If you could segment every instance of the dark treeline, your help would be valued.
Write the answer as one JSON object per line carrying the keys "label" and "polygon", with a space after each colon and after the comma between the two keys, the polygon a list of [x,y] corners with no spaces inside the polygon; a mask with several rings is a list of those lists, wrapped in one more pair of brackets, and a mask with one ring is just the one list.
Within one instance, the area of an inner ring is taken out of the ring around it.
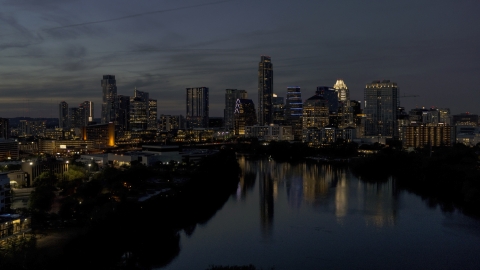
{"label": "dark treeline", "polygon": [[268,157],[283,162],[298,162],[305,161],[307,157],[322,156],[333,158],[344,158],[353,157],[357,155],[358,144],[339,140],[331,145],[320,148],[309,147],[307,143],[295,142],[293,143],[285,141],[272,141],[268,144],[264,144],[256,139],[250,139],[246,140],[240,141],[233,148],[239,153],[247,154],[253,157],[260,158]]}
{"label": "dark treeline", "polygon": [[[27,269],[149,269],[166,265],[180,253],[180,232],[184,231],[188,236],[193,233],[197,225],[207,222],[223,205],[231,194],[235,192],[241,172],[234,152],[230,150],[222,150],[217,154],[207,157],[198,164],[175,164],[171,162],[148,167],[138,164],[123,168],[107,168],[90,181],[62,183],[62,194],[64,198],[60,210],[59,217],[48,216],[45,209],[36,209],[36,231],[42,231],[42,226],[56,218],[71,222],[71,226],[78,229],[78,235],[63,246],[60,252],[53,254],[47,250],[38,250],[19,260],[17,257],[7,256],[0,266]],[[154,187],[160,187],[164,192],[145,201],[136,200],[146,189],[148,194],[154,192]],[[172,181],[180,177],[185,181]]]}
{"label": "dark treeline", "polygon": [[409,152],[388,148],[384,148],[376,154],[366,157],[353,159],[350,164],[351,170],[362,179],[368,181],[380,181],[385,180],[390,176],[394,177],[398,186],[415,193],[428,201],[431,206],[440,205],[443,210],[451,211],[457,208],[463,210],[465,214],[480,216],[480,175],[479,164],[480,146],[468,147],[462,144],[457,144],[452,147],[428,147]]}

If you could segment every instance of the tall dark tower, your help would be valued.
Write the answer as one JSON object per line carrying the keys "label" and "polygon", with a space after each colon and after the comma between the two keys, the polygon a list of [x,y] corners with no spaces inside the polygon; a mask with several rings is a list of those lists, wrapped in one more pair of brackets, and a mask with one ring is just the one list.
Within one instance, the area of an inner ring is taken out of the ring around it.
{"label": "tall dark tower", "polygon": [[366,115],[365,130],[365,136],[376,136],[395,137],[398,135],[397,122],[397,115],[399,104],[399,90],[396,83],[389,80],[384,80],[382,81],[374,81],[366,86],[364,90],[364,114]]}
{"label": "tall dark tower", "polygon": [[102,104],[101,123],[103,124],[111,122],[116,122],[116,116],[118,104],[117,99],[117,90],[115,76],[113,75],[103,75],[103,80],[101,80],[101,84],[103,92],[102,100]]}
{"label": "tall dark tower", "polygon": [[121,131],[129,131],[130,129],[130,96],[120,95],[118,95],[118,119],[117,117],[119,127]]}
{"label": "tall dark tower", "polygon": [[258,79],[258,122],[259,126],[268,125],[273,122],[273,106],[272,102],[273,92],[273,72],[271,60],[270,56],[261,56],[261,61],[259,62]]}
{"label": "tall dark tower", "polygon": [[294,135],[295,140],[302,140],[302,124],[303,106],[301,94],[301,88],[298,86],[288,86],[287,89],[287,97],[285,107],[285,116],[286,124],[292,126],[292,130]]}
{"label": "tall dark tower", "polygon": [[5,118],[0,118],[0,138],[7,139],[11,138],[10,137],[9,126],[9,119]]}
{"label": "tall dark tower", "polygon": [[209,116],[209,88],[205,87],[200,87],[196,88],[186,88],[186,121],[188,129],[199,128],[208,128]]}
{"label": "tall dark tower", "polygon": [[67,102],[63,101],[59,103],[59,128],[65,130],[69,128],[69,110]]}

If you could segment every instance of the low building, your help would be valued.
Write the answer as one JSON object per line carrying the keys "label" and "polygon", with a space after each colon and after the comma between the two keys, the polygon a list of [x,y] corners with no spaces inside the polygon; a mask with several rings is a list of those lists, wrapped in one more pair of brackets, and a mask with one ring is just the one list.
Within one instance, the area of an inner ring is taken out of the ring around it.
{"label": "low building", "polygon": [[480,143],[480,127],[470,126],[455,126],[455,139],[454,139],[456,143],[461,143],[467,146],[471,146],[472,147]]}
{"label": "low building", "polygon": [[116,136],[116,128],[114,123],[110,123],[106,124],[98,124],[85,126],[83,129],[83,140],[90,140],[94,142],[94,147],[100,149],[107,148],[115,146]]}
{"label": "low building", "polygon": [[38,144],[40,149],[38,149],[40,153],[45,153],[53,155],[66,155],[74,153],[78,154],[87,153],[94,149],[94,141],[88,140],[39,140]]}
{"label": "low building", "polygon": [[10,236],[18,234],[29,231],[31,227],[31,218],[17,214],[0,214],[0,240],[4,239]]}
{"label": "low building", "polygon": [[215,133],[213,129],[199,128],[192,128],[194,129],[189,129],[185,131],[186,133],[186,141],[189,142],[201,142],[212,141],[214,137],[214,133]]}
{"label": "low building", "polygon": [[24,209],[29,207],[29,202],[31,193],[35,190],[32,187],[28,188],[14,188],[12,185],[12,199],[11,210]]}
{"label": "low building", "polygon": [[172,160],[177,161],[181,161],[182,159],[181,150],[179,146],[175,146],[155,145],[142,145],[142,153],[153,154],[158,155],[157,159],[162,162],[167,162]]}
{"label": "low building", "polygon": [[293,131],[291,126],[282,126],[275,124],[271,124],[266,126],[245,126],[245,138],[257,138],[264,141],[294,141]]}
{"label": "low building", "polygon": [[329,126],[330,127],[324,127],[316,128],[316,127],[305,129],[303,132],[303,136],[302,141],[306,143],[312,147],[320,147],[333,144],[338,141],[336,140],[342,139],[347,142],[353,142],[357,139],[356,133],[356,129],[352,127],[342,128],[333,127]]}
{"label": "low building", "polygon": [[408,126],[404,126],[403,129],[404,138],[402,143],[404,148],[422,148],[426,146],[452,146],[453,140],[452,127],[441,124],[436,125],[422,124],[417,124],[413,123]]}
{"label": "low building", "polygon": [[11,160],[18,160],[19,158],[19,146],[18,142],[12,139],[6,139],[0,138],[0,161]]}
{"label": "low building", "polygon": [[80,158],[75,161],[80,162],[86,164],[91,164],[92,162],[96,163],[99,167],[100,168],[104,166],[106,164],[108,164],[108,154],[93,154],[89,155],[80,155]]}
{"label": "low building", "polygon": [[157,162],[167,162],[171,160],[165,160],[165,156],[149,153],[142,152],[128,152],[120,154],[114,153],[108,153],[108,163],[115,167],[119,167],[124,165],[130,166],[134,162],[138,162],[146,166],[150,166],[155,164]]}
{"label": "low building", "polygon": [[29,186],[28,181],[28,174],[20,170],[16,171],[9,171],[7,175],[10,181],[10,184],[12,188],[18,188],[27,187]]}

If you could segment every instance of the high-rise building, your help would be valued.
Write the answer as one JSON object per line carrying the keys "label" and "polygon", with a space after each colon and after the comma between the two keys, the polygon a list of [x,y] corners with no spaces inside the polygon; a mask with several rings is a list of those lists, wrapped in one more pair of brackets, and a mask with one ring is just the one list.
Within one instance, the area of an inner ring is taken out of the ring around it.
{"label": "high-rise building", "polygon": [[134,92],[134,96],[130,98],[130,129],[133,131],[146,130],[148,126],[149,116],[149,93],[147,92],[139,91],[135,86]]}
{"label": "high-rise building", "polygon": [[333,87],[338,94],[339,109],[338,112],[339,123],[339,127],[344,127],[353,126],[353,116],[352,109],[350,103],[350,97],[348,88],[344,82],[343,80],[339,79],[339,81],[338,79]]}
{"label": "high-rise building", "polygon": [[42,137],[45,135],[46,127],[46,121],[42,120],[33,120],[35,121],[30,121],[30,134],[33,136],[38,136]]}
{"label": "high-rise building", "polygon": [[118,115],[117,119],[119,128],[119,130],[123,132],[131,130],[130,129],[130,96],[120,95],[118,95],[118,110],[117,115]]}
{"label": "high-rise building", "polygon": [[233,130],[234,128],[234,114],[236,106],[236,101],[239,99],[247,99],[247,92],[244,90],[230,89],[226,89],[225,98],[224,120],[224,121],[225,130]]}
{"label": "high-rise building", "polygon": [[85,126],[84,123],[84,114],[85,116],[84,108],[82,107],[71,107],[70,106],[68,116],[69,114],[69,128],[76,128],[80,129]]}
{"label": "high-rise building", "polygon": [[359,119],[361,118],[362,112],[361,106],[361,102],[356,100],[351,100],[350,103],[352,112],[353,114],[354,124],[357,128],[359,126],[361,122]]}
{"label": "high-rise building", "polygon": [[329,109],[329,113],[332,114],[336,114],[338,113],[339,103],[339,99],[337,91],[333,87],[325,86],[318,86],[316,91],[316,95],[318,95],[322,96],[328,101]]}
{"label": "high-rise building", "polygon": [[6,118],[0,118],[0,138],[7,139],[11,138],[10,137],[9,124],[9,120]]}
{"label": "high-rise building", "polygon": [[417,123],[417,124],[421,123],[426,124],[432,124],[436,125],[440,123],[440,111],[435,108],[432,108],[428,109],[421,107],[423,108],[419,108],[411,109],[408,114],[409,121],[412,123]]}
{"label": "high-rise building", "polygon": [[149,99],[148,102],[148,110],[149,112],[147,129],[152,130],[157,130],[158,126],[157,111],[157,100],[155,99]]}
{"label": "high-rise building", "polygon": [[38,136],[44,136],[46,128],[46,121],[38,120],[28,121],[30,120],[20,120],[19,125],[19,131],[18,135],[19,137]]}
{"label": "high-rise building", "polygon": [[479,115],[475,114],[465,113],[460,113],[462,114],[453,115],[452,121],[452,125],[455,126],[479,126]]}
{"label": "high-rise building", "polygon": [[275,94],[274,93],[272,98],[273,112],[273,122],[274,124],[283,125],[285,124],[285,104],[284,97],[280,97]]}
{"label": "high-rise building", "polygon": [[272,102],[273,92],[273,72],[271,60],[270,56],[261,56],[261,59],[259,63],[258,76],[258,108],[257,115],[258,113],[257,121],[260,126],[268,125],[273,123],[273,106]]}
{"label": "high-rise building", "polygon": [[253,101],[250,99],[237,99],[235,107],[234,116],[234,125],[235,135],[245,135],[245,126],[254,126],[257,122],[255,108]]}
{"label": "high-rise building", "polygon": [[135,87],[134,92],[134,97],[135,97],[144,102],[148,102],[149,98],[149,94],[148,92],[140,91]]}
{"label": "high-rise building", "polygon": [[80,106],[76,107],[72,107],[68,109],[68,124],[67,128],[75,128],[82,129],[85,125],[86,127],[89,123],[93,122],[94,117],[93,112],[93,106],[94,108],[93,102],[89,101],[85,101],[82,103],[78,105]]}
{"label": "high-rise building", "polygon": [[112,122],[117,123],[117,111],[118,107],[117,94],[116,80],[114,75],[104,75],[101,81],[102,91],[102,106],[101,123],[106,124]]}
{"label": "high-rise building", "polygon": [[285,107],[285,115],[286,125],[292,126],[293,135],[295,140],[302,140],[302,124],[303,104],[301,96],[301,90],[299,86],[291,86],[287,88],[287,93]]}
{"label": "high-rise building", "polygon": [[440,118],[440,123],[445,123],[443,124],[449,125],[451,124],[451,120],[450,109],[448,108],[439,108]]}
{"label": "high-rise building", "polygon": [[209,110],[209,88],[205,87],[200,87],[196,88],[186,88],[186,123],[188,129],[197,128],[208,128]]}
{"label": "high-rise building", "polygon": [[314,95],[305,101],[303,105],[303,109],[302,126],[303,130],[311,128],[320,128],[329,125],[329,111],[328,102],[323,96],[319,95]]}
{"label": "high-rise building", "polygon": [[364,90],[364,113],[366,118],[365,121],[365,136],[375,136],[396,137],[398,132],[397,125],[397,107],[399,107],[399,90],[396,83],[389,80],[384,80],[382,81],[374,81],[366,86]]}
{"label": "high-rise building", "polygon": [[67,102],[63,101],[59,103],[59,128],[66,130],[69,128],[69,114],[68,116],[69,110]]}
{"label": "high-rise building", "polygon": [[325,100],[327,100],[329,108],[329,124],[333,126],[338,127],[340,122],[338,113],[339,111],[339,97],[338,93],[335,89],[335,88],[327,86],[318,86],[316,91],[316,95],[318,95],[322,96]]}
{"label": "high-rise building", "polygon": [[451,146],[453,141],[452,131],[452,127],[450,126],[434,124],[430,125],[421,123],[416,123],[408,126],[403,127],[404,130],[403,147],[407,148],[410,147],[418,148],[422,148],[426,146]]}
{"label": "high-rise building", "polygon": [[181,115],[165,115],[161,114],[159,118],[160,126],[160,130],[163,131],[170,131],[178,129],[183,129],[185,120],[183,116]]}
{"label": "high-rise building", "polygon": [[81,106],[79,107],[83,107],[85,115],[84,117],[84,121],[85,127],[89,123],[94,121],[94,103],[91,101],[85,101],[79,105]]}
{"label": "high-rise building", "polygon": [[18,130],[19,128],[18,135],[20,137],[26,137],[31,135],[29,122],[26,120],[20,120],[19,123]]}
{"label": "high-rise building", "polygon": [[[157,130],[157,100],[149,98],[149,93],[147,92],[139,91],[136,87],[134,90],[134,96],[130,98],[129,105],[129,121],[128,125],[130,129],[135,131],[146,130]],[[126,112],[120,112],[120,109],[119,110],[119,118],[122,113],[122,117],[126,116]],[[120,99],[119,101],[119,107],[120,107]]]}
{"label": "high-rise building", "polygon": [[146,102],[140,97],[131,97],[130,102],[130,129],[133,131],[145,130],[147,129],[148,121],[148,102]]}

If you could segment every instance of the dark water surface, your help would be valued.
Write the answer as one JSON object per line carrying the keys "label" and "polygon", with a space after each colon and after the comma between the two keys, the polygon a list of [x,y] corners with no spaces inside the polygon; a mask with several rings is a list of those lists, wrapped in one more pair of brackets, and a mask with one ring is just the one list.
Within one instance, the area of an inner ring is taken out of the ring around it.
{"label": "dark water surface", "polygon": [[168,266],[159,269],[205,269],[210,265],[245,265],[252,264],[259,268],[290,269],[480,269],[480,220],[474,219],[457,212],[444,213],[437,207],[430,207],[418,196],[395,188],[393,180],[382,183],[368,183],[361,181],[346,169],[323,165],[278,163],[271,160],[253,161],[240,157],[239,162],[244,174],[241,179],[238,190],[208,222],[197,226],[191,235],[181,234],[180,253]]}

